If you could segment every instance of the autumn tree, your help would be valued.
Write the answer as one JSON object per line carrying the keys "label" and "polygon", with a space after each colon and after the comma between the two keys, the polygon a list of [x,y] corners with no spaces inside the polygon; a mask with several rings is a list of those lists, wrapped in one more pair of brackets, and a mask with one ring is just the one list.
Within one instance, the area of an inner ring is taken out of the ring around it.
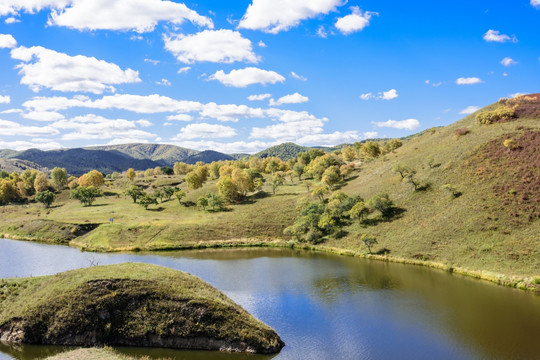
{"label": "autumn tree", "polygon": [[93,186],[91,187],[99,188],[105,184],[105,180],[103,174],[97,170],[93,170],[81,176],[78,181],[79,186],[88,187]]}
{"label": "autumn tree", "polygon": [[190,170],[190,165],[187,164],[183,162],[176,162],[173,167],[174,174],[177,175],[183,175],[187,174]]}
{"label": "autumn tree", "polygon": [[51,170],[51,182],[54,188],[58,189],[56,190],[60,190],[63,188],[67,185],[68,175],[66,170],[67,169],[63,168],[56,167]]}
{"label": "autumn tree", "polygon": [[35,192],[40,192],[44,191],[48,189],[50,185],[49,182],[47,175],[43,173],[39,173],[36,177],[34,181],[34,188]]}
{"label": "autumn tree", "polygon": [[12,180],[4,179],[0,179],[0,205],[5,205],[12,202],[19,201],[20,197],[16,184]]}
{"label": "autumn tree", "polygon": [[271,181],[273,194],[275,195],[276,191],[278,187],[284,184],[284,177],[282,173],[278,172],[273,175]]}
{"label": "autumn tree", "polygon": [[134,169],[133,168],[129,168],[126,172],[126,177],[128,180],[133,182],[136,176],[136,173]]}

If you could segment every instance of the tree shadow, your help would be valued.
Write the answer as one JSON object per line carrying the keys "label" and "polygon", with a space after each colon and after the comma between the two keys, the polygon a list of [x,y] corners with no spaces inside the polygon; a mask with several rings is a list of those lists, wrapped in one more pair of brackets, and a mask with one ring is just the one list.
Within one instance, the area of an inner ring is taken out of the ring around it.
{"label": "tree shadow", "polygon": [[182,205],[186,207],[192,207],[197,205],[192,201],[184,201],[186,202],[182,202]]}
{"label": "tree shadow", "polygon": [[165,208],[160,206],[161,207],[155,208],[151,208],[145,209],[148,211],[156,212],[160,212],[164,210],[165,210]]}
{"label": "tree shadow", "polygon": [[421,185],[416,188],[415,191],[419,192],[422,191],[427,191],[431,189],[431,185],[430,183],[426,183],[426,184]]}
{"label": "tree shadow", "polygon": [[361,224],[365,227],[372,226],[376,226],[380,223],[387,222],[391,222],[395,220],[400,219],[407,210],[403,208],[397,207],[393,207],[393,208],[389,210],[387,214],[384,215],[380,215],[376,217],[364,219]]}
{"label": "tree shadow", "polygon": [[390,254],[391,250],[386,248],[385,248],[378,250],[379,251],[373,253],[373,254],[378,255],[385,255]]}

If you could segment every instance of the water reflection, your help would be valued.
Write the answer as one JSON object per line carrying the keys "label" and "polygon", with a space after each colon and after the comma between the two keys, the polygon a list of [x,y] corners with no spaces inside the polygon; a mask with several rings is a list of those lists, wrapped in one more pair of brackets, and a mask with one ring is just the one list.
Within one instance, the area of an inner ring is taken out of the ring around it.
{"label": "water reflection", "polygon": [[[84,253],[72,248],[4,240],[0,240],[0,277],[43,275],[86,266],[96,262],[101,265],[131,261],[153,263],[189,272],[214,285],[258,318],[275,328],[287,345],[275,359],[333,358],[376,359],[397,358],[436,359],[490,358],[499,359],[514,358],[533,359],[540,358],[536,338],[540,332],[540,298],[530,294],[427,268],[285,249],[250,249],[120,254]],[[180,359],[245,359],[243,355],[202,352],[183,352],[171,350],[122,348],[125,353]],[[15,350],[0,346],[0,358],[36,359],[41,351],[54,352],[60,349],[51,347],[26,347]]]}

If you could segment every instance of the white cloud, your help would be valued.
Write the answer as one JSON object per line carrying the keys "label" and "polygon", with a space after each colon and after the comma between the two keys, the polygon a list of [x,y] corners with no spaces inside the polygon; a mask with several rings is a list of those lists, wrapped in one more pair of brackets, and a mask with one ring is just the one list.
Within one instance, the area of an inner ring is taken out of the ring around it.
{"label": "white cloud", "polygon": [[233,70],[227,75],[222,69],[209,77],[209,80],[216,80],[227,86],[240,87],[245,87],[254,84],[274,84],[278,82],[284,82],[285,78],[276,72],[264,70],[253,67],[248,67],[243,69]]}
{"label": "white cloud", "polygon": [[71,56],[38,46],[27,48],[22,46],[11,51],[11,58],[23,61],[18,67],[22,76],[21,83],[28,86],[36,92],[44,88],[65,92],[88,92],[99,94],[105,91],[115,91],[113,84],[133,83],[141,81],[136,71],[130,69],[122,70],[118,65],[94,58],[80,55],[76,56]]}
{"label": "white cloud", "polygon": [[20,12],[26,12],[32,14],[40,11],[45,8],[59,9],[67,6],[73,2],[73,0],[3,0],[0,6],[0,16],[11,15],[16,15]]}
{"label": "white cloud", "polygon": [[279,0],[253,0],[239,24],[239,28],[255,30],[261,30],[274,34],[291,28],[298,25],[301,20],[315,17],[321,14],[327,14],[332,11],[335,11],[337,7],[344,5],[345,0],[323,0],[301,1]]}
{"label": "white cloud", "polygon": [[152,0],[115,0],[113,4],[108,0],[71,0],[69,7],[61,7],[57,10],[53,9],[48,20],[48,24],[66,27],[79,30],[116,30],[125,31],[132,30],[140,33],[153,31],[158,22],[164,21],[179,25],[188,20],[197,25],[212,28],[213,26],[212,20],[190,9],[184,4],[170,1]]}
{"label": "white cloud", "polygon": [[317,36],[318,36],[322,38],[326,38],[328,37],[328,33],[323,25],[320,25],[318,29],[317,30]]}
{"label": "white cloud", "polygon": [[175,141],[190,140],[200,138],[230,138],[236,136],[237,134],[235,129],[231,127],[221,125],[204,123],[197,124],[190,124],[180,130],[180,133],[175,136],[172,140]]}
{"label": "white cloud", "polygon": [[[332,146],[341,144],[346,143],[351,143],[362,140],[368,138],[365,134],[362,136],[356,131],[347,131],[343,132],[335,131],[337,132],[326,134],[306,135],[296,140],[297,143],[301,145],[313,145]],[[373,133],[369,133],[368,135],[373,135]]]}
{"label": "white cloud", "polygon": [[136,123],[142,127],[149,127],[153,125],[152,122],[149,121],[144,119],[140,119],[142,120],[138,120],[134,122]]}
{"label": "white cloud", "polygon": [[515,93],[511,94],[510,93],[509,98],[513,98],[521,96],[527,95],[527,93],[519,92]]}
{"label": "white cloud", "polygon": [[257,63],[260,59],[255,54],[252,49],[252,44],[250,40],[242,37],[239,32],[225,29],[219,30],[207,30],[191,35],[178,35],[171,37],[164,35],[165,49],[170,52],[180,61],[186,63],[203,62],[226,63],[231,63],[241,61],[252,63]]}
{"label": "white cloud", "polygon": [[157,65],[161,62],[158,60],[151,59],[147,58],[146,59],[145,57],[144,62],[151,63],[151,64],[156,66]]}
{"label": "white cloud", "polygon": [[280,142],[295,140],[302,134],[303,136],[319,134],[323,133],[323,124],[329,120],[326,118],[318,118],[306,111],[295,111],[272,108],[265,110],[267,116],[281,122],[280,123],[262,128],[256,127],[252,128],[250,138],[258,138],[273,139]]}
{"label": "white cloud", "polygon": [[172,115],[167,117],[167,120],[172,121],[181,121],[188,122],[193,120],[193,116],[186,114],[179,114],[175,115]]}
{"label": "white cloud", "polygon": [[477,106],[469,106],[459,112],[459,114],[461,114],[468,115],[473,113],[479,110],[481,108]]}
{"label": "white cloud", "polygon": [[[72,132],[62,135],[62,140],[108,139],[134,139],[141,140],[155,137],[156,135],[137,129],[137,125],[141,125],[140,121],[131,121],[123,119],[109,119],[93,114],[75,117],[68,120],[61,120],[53,123],[51,126],[57,129],[68,130],[72,130]],[[148,124],[146,122],[142,122],[143,126]]]}
{"label": "white cloud", "polygon": [[502,59],[501,62],[502,65],[508,67],[514,65],[518,64],[517,63],[516,61],[509,57],[506,57]]}
{"label": "white cloud", "polygon": [[54,128],[50,126],[39,127],[37,126],[25,126],[15,122],[3,120],[0,119],[0,128],[3,136],[45,136],[56,135],[60,132]]}
{"label": "white cloud", "polygon": [[0,95],[0,104],[8,104],[12,101],[11,100],[10,96],[6,95],[4,96]]}
{"label": "white cloud", "polygon": [[539,8],[540,6],[540,0],[530,0],[530,4],[535,7]]}
{"label": "white cloud", "polygon": [[171,84],[172,83],[168,80],[164,78],[163,77],[160,81],[156,82],[156,84],[164,86],[170,86]]}
{"label": "white cloud", "polygon": [[266,48],[267,46],[261,39],[258,43],[258,46],[262,48]]}
{"label": "white cloud", "polygon": [[190,66],[186,66],[181,68],[180,68],[177,73],[180,74],[190,72],[188,71],[192,69],[191,68]]}
{"label": "white cloud", "polygon": [[346,35],[362,30],[369,25],[372,16],[377,16],[379,13],[367,11],[363,13],[360,8],[356,6],[351,6],[352,14],[337,19],[335,24],[336,28]]}
{"label": "white cloud", "polygon": [[466,77],[461,77],[456,80],[456,84],[461,85],[471,85],[480,83],[484,83],[483,82],[480,78],[476,77],[470,77],[464,78]]}
{"label": "white cloud", "polygon": [[515,43],[518,42],[517,37],[516,39],[515,35],[510,36],[505,34],[500,34],[500,31],[498,31],[490,29],[483,35],[483,39],[488,42],[495,42],[504,43],[510,41]]}
{"label": "white cloud", "polygon": [[17,46],[17,42],[14,37],[10,34],[0,34],[0,48],[14,48]]}
{"label": "white cloud", "polygon": [[9,109],[7,110],[1,111],[0,114],[8,114],[23,113],[23,110],[21,109]]}
{"label": "white cloud", "polygon": [[226,104],[220,105],[213,103],[209,103],[204,105],[203,109],[200,113],[201,117],[206,118],[211,118],[216,119],[220,121],[230,121],[234,122],[238,121],[238,118],[264,118],[266,113],[260,108],[252,108],[245,105]]}
{"label": "white cloud", "polygon": [[22,21],[14,17],[9,17],[7,18],[6,18],[4,22],[7,24],[9,24],[18,23]]}
{"label": "white cloud", "polygon": [[359,96],[361,99],[366,101],[371,99],[384,100],[391,100],[396,98],[399,96],[396,89],[390,89],[390,90],[383,92],[379,92],[378,95],[374,95],[374,94],[370,92],[368,93],[364,93]]}
{"label": "white cloud", "polygon": [[359,96],[361,99],[366,101],[376,97],[370,92],[368,93],[364,93]]}
{"label": "white cloud", "polygon": [[295,104],[304,103],[309,101],[309,98],[298,93],[296,93],[292,94],[286,95],[280,98],[276,101],[275,101],[271,98],[270,101],[269,105],[272,106],[278,106],[284,104]]}
{"label": "white cloud", "polygon": [[37,111],[33,111],[26,113],[22,114],[23,117],[27,119],[38,121],[46,121],[44,122],[56,121],[64,119],[63,115],[57,112],[53,112],[43,111],[45,112]]}
{"label": "white cloud", "polygon": [[385,122],[372,122],[375,126],[380,127],[385,127],[397,129],[403,129],[412,131],[416,129],[421,126],[420,125],[419,121],[415,119],[408,119],[406,120],[399,121],[393,120],[389,120]]}
{"label": "white cloud", "polygon": [[62,145],[54,141],[46,141],[48,142],[40,141],[35,141],[38,139],[32,139],[32,141],[18,141],[8,142],[0,140],[0,148],[10,149],[20,151],[26,150],[31,148],[35,148],[46,151],[46,150],[50,150],[62,148]]}
{"label": "white cloud", "polygon": [[293,71],[292,70],[291,75],[292,77],[298,80],[305,81],[307,81],[307,78],[303,76],[299,75]]}
{"label": "white cloud", "polygon": [[382,93],[379,97],[379,99],[386,100],[391,100],[397,98],[398,96],[396,89],[392,89]]}
{"label": "white cloud", "polygon": [[269,98],[273,95],[266,93],[268,94],[261,94],[251,95],[246,98],[250,101],[261,101]]}

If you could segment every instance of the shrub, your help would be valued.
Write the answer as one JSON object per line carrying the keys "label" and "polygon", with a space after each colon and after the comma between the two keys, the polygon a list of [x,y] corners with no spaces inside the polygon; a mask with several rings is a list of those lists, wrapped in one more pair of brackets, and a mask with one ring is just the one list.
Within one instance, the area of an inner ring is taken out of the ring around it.
{"label": "shrub", "polygon": [[493,110],[481,112],[476,115],[476,118],[480,124],[488,125],[500,121],[506,121],[512,119],[515,115],[515,108],[507,106],[501,106]]}
{"label": "shrub", "polygon": [[513,139],[512,138],[504,140],[503,145],[507,148],[511,150],[514,150],[520,147],[518,146],[517,142]]}
{"label": "shrub", "polygon": [[50,207],[50,205],[54,202],[55,198],[55,194],[52,192],[48,190],[36,193],[35,199],[39,202],[44,204],[46,208]]}
{"label": "shrub", "polygon": [[368,206],[370,209],[379,211],[383,217],[388,218],[392,216],[394,209],[394,204],[392,200],[390,200],[389,195],[385,193],[380,193],[370,198],[368,202]]}
{"label": "shrub", "polygon": [[462,136],[466,135],[471,132],[470,131],[470,130],[466,128],[459,128],[454,131],[457,138],[458,138]]}

